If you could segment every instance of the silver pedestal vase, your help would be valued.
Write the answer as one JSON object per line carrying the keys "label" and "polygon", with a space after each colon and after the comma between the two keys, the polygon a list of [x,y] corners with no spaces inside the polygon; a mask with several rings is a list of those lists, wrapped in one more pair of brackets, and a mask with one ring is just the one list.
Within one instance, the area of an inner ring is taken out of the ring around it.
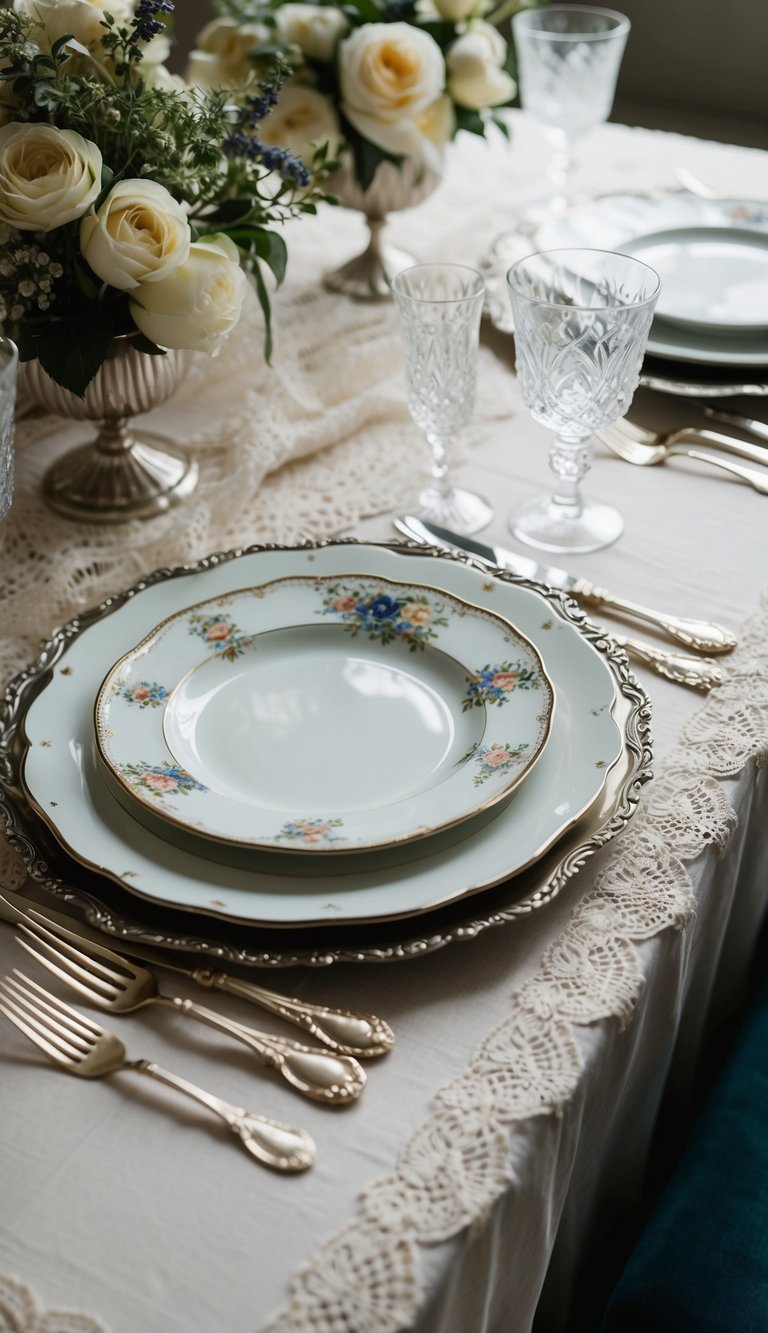
{"label": "silver pedestal vase", "polygon": [[45,499],[52,508],[70,518],[110,523],[159,515],[191,494],[198,481],[198,465],[182,450],[153,435],[134,428],[131,419],[161,404],[172,395],[188,369],[189,352],[171,350],[162,355],[149,355],[136,349],[129,335],[116,339],[111,351],[81,399],[52,380],[37,361],[25,362],[20,368],[20,391],[39,408],[62,417],[101,423],[96,438],[70,451],[47,471],[43,484]]}
{"label": "silver pedestal vase", "polygon": [[367,221],[369,233],[368,245],[364,251],[338,269],[325,275],[323,281],[325,288],[362,300],[391,299],[390,282],[397,273],[417,262],[414,257],[403,251],[383,244],[381,234],[389,213],[416,206],[434,191],[441,179],[439,172],[406,158],[400,166],[385,160],[379,164],[369,187],[364,191],[356,180],[351,160],[347,160],[328,182],[327,189],[338,196],[343,206],[363,213]]}

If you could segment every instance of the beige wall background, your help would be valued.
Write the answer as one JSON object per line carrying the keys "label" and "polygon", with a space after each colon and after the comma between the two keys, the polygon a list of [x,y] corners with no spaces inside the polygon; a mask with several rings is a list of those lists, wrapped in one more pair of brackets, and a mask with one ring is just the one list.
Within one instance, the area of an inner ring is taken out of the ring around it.
{"label": "beige wall background", "polygon": [[[714,139],[768,148],[768,0],[623,0],[619,8],[631,19],[632,27],[622,67],[612,119],[630,124],[670,129]],[[176,0],[176,29],[179,41],[174,55],[174,67],[180,69],[199,29],[213,16],[208,0]]]}

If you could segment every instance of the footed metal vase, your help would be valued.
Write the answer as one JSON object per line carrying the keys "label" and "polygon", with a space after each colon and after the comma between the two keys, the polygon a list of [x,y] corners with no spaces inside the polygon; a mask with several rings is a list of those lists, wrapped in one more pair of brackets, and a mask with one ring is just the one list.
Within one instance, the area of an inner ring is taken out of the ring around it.
{"label": "footed metal vase", "polygon": [[58,416],[101,423],[94,439],[72,450],[50,468],[43,481],[45,500],[54,510],[70,518],[108,524],[159,515],[191,494],[198,482],[198,465],[180,448],[133,426],[133,418],[167,401],[187,372],[189,353],[172,349],[161,355],[149,355],[136,349],[129,336],[117,338],[109,355],[81,398],[53,381],[36,360],[20,366],[20,389],[37,407]]}
{"label": "footed metal vase", "polygon": [[356,180],[351,162],[347,160],[328,182],[327,189],[337,195],[342,206],[364,213],[368,226],[369,236],[367,249],[339,268],[325,275],[323,281],[325,288],[362,300],[376,300],[391,299],[391,281],[399,271],[416,263],[416,258],[403,251],[383,244],[381,235],[389,213],[416,206],[431,194],[440,182],[440,173],[406,158],[400,166],[386,160],[379,163],[370,186],[364,191]]}

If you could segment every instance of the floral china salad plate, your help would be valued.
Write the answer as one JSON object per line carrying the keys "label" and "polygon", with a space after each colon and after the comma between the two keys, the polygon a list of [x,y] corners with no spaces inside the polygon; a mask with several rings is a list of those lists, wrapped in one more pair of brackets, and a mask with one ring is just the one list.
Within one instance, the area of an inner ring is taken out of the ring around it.
{"label": "floral china salad plate", "polygon": [[95,705],[96,744],[115,796],[162,834],[164,823],[221,843],[276,852],[335,854],[385,847],[438,833],[510,797],[540,757],[551,729],[555,694],[538,652],[527,638],[502,617],[438,588],[355,574],[290,576],[185,608],[162,623],[107,674]]}

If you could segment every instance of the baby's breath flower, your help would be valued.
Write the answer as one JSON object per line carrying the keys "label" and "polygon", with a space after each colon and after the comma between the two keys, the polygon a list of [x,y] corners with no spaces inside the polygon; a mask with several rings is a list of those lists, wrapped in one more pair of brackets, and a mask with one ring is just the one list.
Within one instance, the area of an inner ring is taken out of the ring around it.
{"label": "baby's breath flower", "polygon": [[63,274],[63,268],[61,264],[57,262],[52,262],[49,267],[49,271],[52,278],[60,278]]}
{"label": "baby's breath flower", "polygon": [[35,283],[30,279],[24,279],[18,283],[18,293],[20,297],[29,298],[35,293]]}
{"label": "baby's breath flower", "polygon": [[50,257],[46,252],[41,250],[35,256],[35,264],[39,267],[44,267],[48,265],[50,261]]}

